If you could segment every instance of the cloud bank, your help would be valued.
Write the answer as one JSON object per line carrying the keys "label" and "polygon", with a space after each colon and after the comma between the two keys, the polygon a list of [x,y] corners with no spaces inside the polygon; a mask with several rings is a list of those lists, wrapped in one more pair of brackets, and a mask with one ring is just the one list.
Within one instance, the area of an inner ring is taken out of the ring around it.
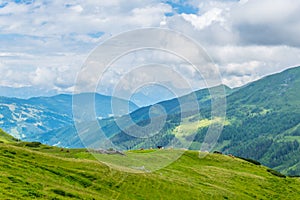
{"label": "cloud bank", "polygon": [[[190,0],[186,1],[178,0],[130,0],[126,1],[116,0],[105,1],[81,0],[72,0],[67,3],[57,0],[50,1],[44,0],[18,0],[13,1],[3,0],[0,4],[0,86],[17,87],[34,87],[46,92],[55,90],[59,93],[68,93],[72,91],[77,74],[91,51],[107,38],[129,30],[148,27],[157,27],[168,28],[183,33],[192,38],[204,48],[214,61],[220,70],[223,82],[231,87],[237,87],[264,76],[299,64],[300,56],[300,2],[295,0],[225,0],[206,0],[202,1]],[[130,58],[124,60],[121,68],[110,73],[107,88],[102,88],[99,92],[109,94],[109,88],[127,71],[121,69],[130,66]],[[188,68],[181,67],[184,63],[178,63],[178,70],[193,80],[193,76]],[[165,57],[164,64],[175,65],[174,60],[170,61]],[[145,56],[143,62],[150,62],[154,58]],[[198,89],[196,83],[193,89]],[[155,51],[153,55],[159,56]],[[195,77],[194,82],[199,81]],[[204,86],[200,83],[198,87]]]}

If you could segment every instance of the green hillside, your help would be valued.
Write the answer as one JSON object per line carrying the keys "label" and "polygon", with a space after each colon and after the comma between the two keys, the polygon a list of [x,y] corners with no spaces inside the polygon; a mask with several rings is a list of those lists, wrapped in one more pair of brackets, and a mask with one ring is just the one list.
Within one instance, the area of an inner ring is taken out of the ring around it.
{"label": "green hillside", "polygon": [[[283,177],[263,166],[253,164],[240,159],[218,154],[209,154],[203,158],[199,158],[199,153],[195,151],[187,151],[177,160],[165,168],[149,173],[131,173],[115,169],[99,162],[88,152],[84,149],[62,149],[48,146],[35,142],[8,142],[0,144],[0,199],[116,199],[271,199],[300,199],[299,178]],[[108,161],[117,159],[121,162],[125,162],[129,159],[134,158],[138,155],[142,160],[154,154],[159,158],[167,159],[178,150],[137,150],[127,152],[123,155],[115,155],[97,154],[100,160]]]}
{"label": "green hillside", "polygon": [[0,130],[0,143],[4,143],[15,142],[16,140],[14,137],[6,133],[1,129]]}
{"label": "green hillside", "polygon": [[[243,87],[232,90],[225,88],[227,96],[227,112],[223,130],[215,147],[216,150],[226,153],[258,160],[265,165],[289,175],[300,175],[300,155],[299,157],[300,146],[300,67],[295,67],[276,74],[271,75],[249,84]],[[108,136],[112,135],[111,139],[114,144],[125,149],[133,149],[155,147],[158,145],[166,146],[170,145],[171,141],[177,141],[176,145],[192,143],[189,149],[194,150],[200,149],[203,142],[209,126],[214,123],[219,123],[218,119],[211,119],[210,100],[209,91],[205,89],[193,93],[196,95],[200,110],[200,116],[191,114],[180,121],[180,105],[178,101],[188,103],[193,94],[167,101],[159,103],[168,112],[167,122],[160,133],[145,139],[132,137],[118,129],[118,125],[113,122],[107,125],[102,126]],[[146,125],[150,122],[148,114],[149,112],[149,107],[136,110],[131,116],[140,125]],[[101,120],[100,124],[105,122]]]}
{"label": "green hillside", "polygon": [[[219,141],[219,147],[221,151],[255,159],[268,166],[287,174],[296,175],[300,175],[300,159],[299,155],[300,147],[300,92],[300,67],[296,67],[277,74],[266,77],[258,81],[252,83],[242,88],[231,95],[227,98],[228,104],[227,117],[230,122],[224,129]],[[221,144],[226,144],[223,147]]]}

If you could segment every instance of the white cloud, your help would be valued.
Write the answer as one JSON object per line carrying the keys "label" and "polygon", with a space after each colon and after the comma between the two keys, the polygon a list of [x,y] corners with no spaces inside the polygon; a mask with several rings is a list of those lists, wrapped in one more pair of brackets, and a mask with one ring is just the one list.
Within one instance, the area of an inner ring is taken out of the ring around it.
{"label": "white cloud", "polygon": [[76,6],[71,6],[70,9],[78,13],[81,13],[83,10],[82,6],[78,5],[74,5]]}
{"label": "white cloud", "polygon": [[172,11],[170,10],[172,9],[168,6],[163,4],[159,4],[158,6],[150,6],[143,8],[136,8],[132,10],[132,16],[129,16],[129,22],[133,23],[135,25],[139,25],[142,27],[151,27],[155,26],[157,27],[164,18],[164,13]]}
{"label": "white cloud", "polygon": [[182,16],[185,20],[191,23],[196,29],[201,30],[209,26],[213,23],[220,23],[224,22],[224,18],[222,16],[222,10],[218,8],[213,8],[200,16],[193,14],[187,14],[183,13]]}
{"label": "white cloud", "polygon": [[255,45],[251,46],[219,46],[209,47],[208,51],[212,56],[213,59],[219,67],[225,84],[232,87],[240,86],[243,84],[250,82],[267,75],[281,71],[286,68],[295,66],[299,65],[300,54],[300,50],[299,48],[284,46],[262,46]]}
{"label": "white cloud", "polygon": [[[300,1],[292,0],[253,0],[249,1],[191,0],[183,2],[198,8],[198,13],[191,14],[187,13],[177,14],[171,5],[159,0],[130,0],[126,1],[118,0],[103,1],[85,0],[72,0],[67,3],[59,0],[51,1],[34,1],[30,4],[15,3],[9,0],[7,5],[0,9],[0,70],[2,77],[0,81],[0,85],[19,87],[24,86],[35,86],[62,92],[71,90],[78,71],[90,52],[104,39],[121,32],[144,27],[161,27],[173,29],[188,35],[204,47],[219,67],[225,83],[233,87],[255,80],[265,75],[279,71],[287,67],[299,65],[300,55]],[[198,82],[197,76],[191,68],[184,68],[185,63],[175,61],[172,56],[154,53],[150,56],[145,54],[137,55],[136,59],[141,59],[137,63],[146,63],[155,60],[160,63],[175,66],[177,62],[177,70],[186,75],[188,80]],[[126,63],[108,76],[107,81],[112,85],[126,72],[125,68],[131,63]],[[178,44],[173,40],[172,45],[182,47],[182,51],[193,51],[190,49],[184,50],[184,44]],[[174,13],[166,17],[165,13]],[[174,1],[178,4],[182,1]]]}
{"label": "white cloud", "polygon": [[280,24],[283,22],[290,21],[294,16],[298,14],[300,3],[299,1],[291,0],[252,0],[246,2],[242,4],[237,4],[232,13],[235,18],[235,20],[241,22],[245,23],[246,22],[250,24],[264,24],[268,23],[275,24]]}
{"label": "white cloud", "polygon": [[239,4],[233,7],[231,11],[231,17],[233,24],[234,29],[240,34],[240,42],[248,44],[273,45],[279,45],[300,46],[300,38],[298,37],[300,30],[300,20],[299,22],[300,14],[300,2],[293,0],[252,0],[243,4]]}

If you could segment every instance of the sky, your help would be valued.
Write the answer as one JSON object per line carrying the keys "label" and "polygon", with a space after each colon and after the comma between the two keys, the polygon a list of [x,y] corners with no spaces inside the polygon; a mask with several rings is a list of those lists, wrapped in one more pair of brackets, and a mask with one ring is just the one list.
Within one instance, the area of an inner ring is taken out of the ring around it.
{"label": "sky", "polygon": [[[79,72],[93,50],[110,38],[124,32],[142,28],[154,27],[174,30],[188,36],[200,44],[214,62],[220,72],[222,83],[231,87],[238,87],[265,76],[300,64],[300,1],[296,0],[166,0],[72,0],[68,1],[54,0],[0,0],[0,80],[1,96],[12,95],[14,90],[19,92],[16,96],[27,97],[36,95],[40,96],[59,93],[72,93]],[[97,91],[111,96],[111,89],[124,74],[130,65],[130,60],[142,57],[149,54],[138,52],[114,63],[119,66],[108,72],[106,78],[107,82]],[[177,66],[177,70],[186,76],[192,84],[193,89],[204,87],[190,68]],[[148,62],[156,55],[157,61],[165,64],[176,65],[176,58],[172,59],[163,53],[151,52],[152,57],[141,62]],[[27,88],[26,92],[20,92],[20,88]],[[5,90],[4,87],[11,87],[16,89]]]}

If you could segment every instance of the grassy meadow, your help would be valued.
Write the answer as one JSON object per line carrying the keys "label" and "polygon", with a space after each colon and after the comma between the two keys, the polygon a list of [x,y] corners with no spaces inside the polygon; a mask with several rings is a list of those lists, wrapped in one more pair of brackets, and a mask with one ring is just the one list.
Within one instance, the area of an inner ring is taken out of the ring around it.
{"label": "grassy meadow", "polygon": [[[224,155],[210,154],[199,156],[199,152],[195,151],[171,150],[139,150],[125,152],[125,155],[115,155],[97,154],[93,155],[85,149],[63,149],[30,142],[16,142],[1,131],[0,156],[0,199],[296,199],[300,198],[299,178],[280,177],[263,166],[254,164],[241,159]],[[159,168],[162,160],[166,161],[163,168]],[[145,165],[148,161],[152,164]]]}

